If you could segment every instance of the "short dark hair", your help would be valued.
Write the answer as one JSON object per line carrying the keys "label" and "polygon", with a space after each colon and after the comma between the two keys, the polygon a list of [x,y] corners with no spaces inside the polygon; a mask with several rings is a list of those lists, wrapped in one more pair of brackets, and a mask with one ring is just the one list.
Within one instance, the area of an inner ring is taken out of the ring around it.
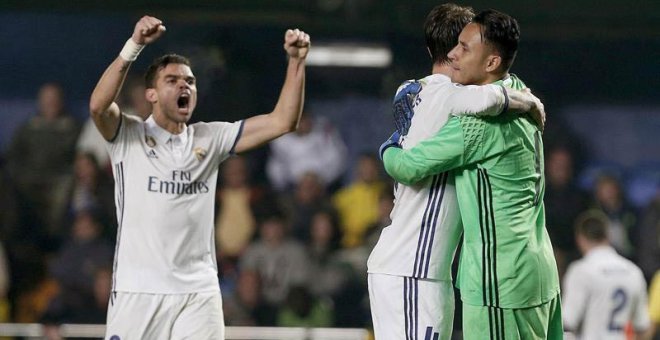
{"label": "short dark hair", "polygon": [[146,88],[154,88],[157,74],[160,69],[165,68],[169,64],[182,64],[186,65],[190,67],[191,65],[189,59],[183,56],[176,54],[167,54],[157,58],[156,58],[148,68],[145,74],[145,84]]}
{"label": "short dark hair", "polygon": [[605,214],[597,210],[590,210],[581,214],[576,218],[575,229],[576,233],[590,241],[599,243],[608,239],[608,219]]}
{"label": "short dark hair", "polygon": [[520,35],[520,29],[517,21],[510,15],[491,9],[480,12],[471,21],[481,26],[482,39],[487,43],[492,44],[499,54],[502,59],[503,72],[507,72],[513,64],[517,52]]}
{"label": "short dark hair", "polygon": [[426,44],[431,54],[433,62],[443,63],[449,62],[448,53],[457,45],[459,36],[462,30],[474,17],[474,13],[471,7],[464,7],[449,3],[435,6],[428,14],[424,24]]}

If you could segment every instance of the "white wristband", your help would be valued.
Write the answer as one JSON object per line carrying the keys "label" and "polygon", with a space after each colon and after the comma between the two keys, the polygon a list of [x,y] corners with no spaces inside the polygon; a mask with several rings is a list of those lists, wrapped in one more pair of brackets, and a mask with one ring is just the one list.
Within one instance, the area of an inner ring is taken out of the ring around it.
{"label": "white wristband", "polygon": [[144,47],[145,45],[138,44],[134,42],[132,38],[129,38],[125,44],[119,55],[123,59],[127,61],[134,61],[138,58],[137,57]]}

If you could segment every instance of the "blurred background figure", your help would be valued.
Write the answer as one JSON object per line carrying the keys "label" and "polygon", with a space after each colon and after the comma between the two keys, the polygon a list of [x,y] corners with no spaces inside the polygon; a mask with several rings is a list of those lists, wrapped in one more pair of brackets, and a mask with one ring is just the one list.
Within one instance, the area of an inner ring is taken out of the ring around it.
{"label": "blurred background figure", "polygon": [[379,214],[379,199],[386,186],[384,181],[380,178],[380,164],[378,159],[372,154],[362,154],[357,161],[354,180],[348,185],[342,188],[335,193],[332,198],[333,205],[338,212],[343,233],[342,246],[348,248],[359,246],[363,244],[365,235],[370,226],[377,221]]}
{"label": "blurred background figure", "polygon": [[73,180],[72,167],[75,151],[75,144],[79,131],[79,126],[75,119],[66,112],[63,89],[60,85],[53,83],[46,83],[38,91],[38,112],[16,131],[7,152],[7,161],[10,177],[16,188],[22,226],[26,241],[33,242],[48,250],[47,238],[56,238],[61,235],[63,219],[66,209],[68,191]]}
{"label": "blurred background figure", "polygon": [[113,181],[106,173],[102,171],[93,153],[77,153],[74,162],[74,182],[71,191],[69,205],[69,212],[71,216],[76,216],[81,213],[90,212],[94,212],[99,222],[103,227],[103,236],[107,241],[114,242],[116,234],[116,213],[114,199],[114,185]]}
{"label": "blurred background figure", "polygon": [[216,247],[216,256],[218,263],[221,285],[230,290],[240,279],[237,265],[240,257],[255,237],[257,226],[257,219],[279,210],[277,200],[272,194],[268,187],[252,184],[250,177],[250,172],[248,164],[248,158],[243,156],[228,158],[221,166],[216,196],[216,203],[217,207],[215,219]]}
{"label": "blurred background figure", "polygon": [[632,246],[637,239],[638,232],[637,227],[637,213],[631,205],[627,201],[620,183],[616,177],[605,174],[598,177],[594,188],[593,207],[603,212],[608,218],[608,239],[612,246],[616,249],[618,253],[630,259],[635,259],[635,248]]}
{"label": "blurred background figure", "polygon": [[113,248],[111,244],[101,238],[102,226],[94,215],[90,212],[80,211],[76,216],[73,223],[70,239],[65,244],[50,264],[50,274],[59,287],[59,292],[50,301],[46,310],[41,318],[42,322],[46,324],[77,323],[101,323],[105,321],[107,302],[110,290],[111,269],[113,257]]}
{"label": "blurred background figure", "polygon": [[571,264],[564,277],[562,307],[564,326],[566,330],[578,335],[580,339],[588,340],[607,339],[627,339],[627,330],[630,326],[637,336],[646,334],[650,327],[648,311],[647,285],[641,270],[632,262],[618,254],[610,244],[608,228],[611,224],[603,213],[598,211],[588,211],[579,216],[575,225],[576,243],[584,257]]}
{"label": "blurred background figure", "polygon": [[280,195],[287,218],[291,223],[291,236],[301,242],[307,242],[310,237],[310,231],[309,226],[311,225],[313,216],[320,211],[330,211],[333,209],[331,205],[330,199],[320,177],[315,172],[306,172],[298,181],[292,193],[281,193]]}
{"label": "blurred background figure", "polygon": [[229,326],[255,326],[267,324],[273,316],[268,316],[269,311],[262,303],[260,283],[258,273],[254,271],[243,271],[238,274],[238,279],[234,289],[231,294],[226,294],[223,300],[223,310],[226,324]]}
{"label": "blurred background figure", "polygon": [[637,244],[636,242],[638,263],[648,280],[660,269],[660,189],[655,197],[643,212],[639,226],[639,236]]}
{"label": "blurred background figure", "polygon": [[326,300],[318,298],[312,295],[306,287],[302,286],[297,286],[290,289],[286,302],[278,314],[277,321],[277,326],[282,327],[303,327],[307,328],[316,327],[331,327],[333,324],[333,312],[331,303]]}
{"label": "blurred background figure", "polygon": [[307,284],[310,277],[310,265],[303,245],[298,241],[292,239],[287,236],[287,228],[283,219],[277,215],[268,216],[260,225],[259,232],[259,239],[248,247],[241,258],[239,265],[242,271],[258,273],[262,297],[265,307],[270,310],[269,315],[264,322],[268,325],[275,325],[278,311],[283,306],[292,287]]}
{"label": "blurred background figure", "polygon": [[561,279],[569,262],[579,257],[579,253],[575,244],[573,227],[576,217],[585,210],[587,201],[585,194],[578,188],[575,181],[573,155],[567,147],[559,146],[552,149],[547,153],[545,161],[546,183],[546,189],[544,198],[546,218],[546,227],[551,238]]}
{"label": "blurred background figure", "polygon": [[294,133],[283,136],[272,142],[270,146],[270,155],[266,165],[266,169],[269,181],[276,190],[283,191],[290,189],[307,173],[312,172],[318,175],[323,185],[332,192],[341,184],[341,178],[347,168],[347,149],[339,133],[331,123],[322,117],[312,115],[309,110],[304,112],[300,120],[298,130]]}

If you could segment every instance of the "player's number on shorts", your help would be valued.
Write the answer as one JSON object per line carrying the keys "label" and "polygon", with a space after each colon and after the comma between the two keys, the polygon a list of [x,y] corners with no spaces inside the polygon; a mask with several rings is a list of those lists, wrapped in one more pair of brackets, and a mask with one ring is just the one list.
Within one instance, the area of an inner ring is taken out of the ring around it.
{"label": "player's number on shorts", "polygon": [[542,150],[541,137],[541,132],[537,130],[534,136],[535,158],[535,170],[537,175],[537,179],[535,185],[535,194],[533,204],[537,207],[541,201],[541,196],[542,188],[544,184],[544,174],[543,169],[544,167],[542,163],[543,158],[541,154]]}
{"label": "player's number on shorts", "polygon": [[611,331],[619,331],[623,330],[624,325],[616,322],[617,316],[624,308],[627,302],[628,298],[626,293],[622,288],[617,288],[614,292],[612,296],[612,300],[614,308],[611,311],[609,320],[608,329]]}

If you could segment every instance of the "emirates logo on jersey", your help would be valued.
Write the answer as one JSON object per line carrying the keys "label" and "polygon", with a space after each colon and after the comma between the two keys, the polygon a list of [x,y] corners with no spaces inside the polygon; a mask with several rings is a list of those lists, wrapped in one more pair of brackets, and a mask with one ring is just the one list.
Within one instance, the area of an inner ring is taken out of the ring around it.
{"label": "emirates logo on jersey", "polygon": [[207,155],[207,150],[203,148],[199,147],[198,147],[193,150],[195,157],[199,160],[197,161],[202,161]]}

